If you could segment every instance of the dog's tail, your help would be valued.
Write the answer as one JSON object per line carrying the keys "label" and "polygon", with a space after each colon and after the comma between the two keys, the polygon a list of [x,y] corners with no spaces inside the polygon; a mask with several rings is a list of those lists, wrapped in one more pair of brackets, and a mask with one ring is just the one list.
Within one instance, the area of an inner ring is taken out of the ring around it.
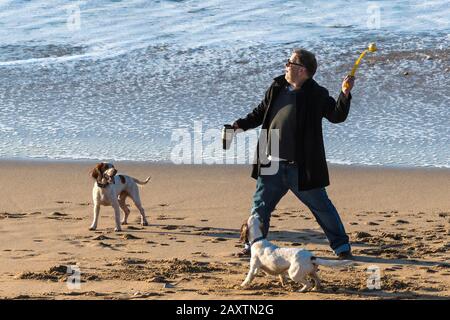
{"label": "dog's tail", "polygon": [[145,181],[141,181],[135,178],[132,178],[134,182],[140,185],[144,185],[148,183],[150,181],[151,177],[149,176]]}
{"label": "dog's tail", "polygon": [[347,260],[338,260],[340,261],[335,260],[331,260],[321,259],[313,256],[312,258],[311,256],[311,262],[316,265],[319,265],[329,267],[335,267],[344,266],[348,265],[353,264],[353,261]]}

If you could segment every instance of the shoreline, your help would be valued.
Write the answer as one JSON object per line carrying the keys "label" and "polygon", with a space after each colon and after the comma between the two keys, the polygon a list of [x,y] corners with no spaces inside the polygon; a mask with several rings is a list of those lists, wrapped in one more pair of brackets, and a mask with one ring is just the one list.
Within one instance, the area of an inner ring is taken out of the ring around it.
{"label": "shoreline", "polygon": [[[409,167],[411,166],[393,165],[379,165],[357,164],[345,164],[331,163],[327,161],[327,164],[330,170],[334,168],[339,169],[348,169],[373,170],[413,171],[437,171],[450,172],[450,167],[421,166]],[[19,164],[34,165],[59,164],[63,165],[66,164],[78,164],[80,165],[95,164],[102,161],[100,160],[86,159],[61,159],[15,158],[0,158],[0,165],[10,165]],[[119,164],[145,166],[162,166],[166,167],[170,166],[179,167],[191,167],[195,168],[202,167],[206,168],[210,167],[212,168],[216,167],[221,168],[227,167],[228,168],[240,168],[251,167],[251,164],[175,164],[170,161],[159,161],[121,160],[116,161],[112,160],[102,160],[105,162],[111,162]]]}

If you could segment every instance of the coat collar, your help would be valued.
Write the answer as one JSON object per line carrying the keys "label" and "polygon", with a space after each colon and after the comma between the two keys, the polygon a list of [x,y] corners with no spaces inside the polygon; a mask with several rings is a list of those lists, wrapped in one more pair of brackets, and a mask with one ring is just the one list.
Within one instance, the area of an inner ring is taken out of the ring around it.
{"label": "coat collar", "polygon": [[[283,86],[288,84],[288,83],[285,78],[285,76],[284,74],[274,78],[275,83],[279,86]],[[303,83],[303,84],[301,88],[304,89],[309,89],[315,85],[316,83],[314,79],[310,78]]]}

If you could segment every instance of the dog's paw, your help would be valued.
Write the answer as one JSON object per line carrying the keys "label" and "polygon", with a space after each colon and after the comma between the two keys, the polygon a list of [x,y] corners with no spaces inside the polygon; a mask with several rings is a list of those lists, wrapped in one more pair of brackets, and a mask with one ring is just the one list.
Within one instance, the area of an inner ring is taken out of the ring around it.
{"label": "dog's paw", "polygon": [[89,228],[90,231],[95,231],[97,228],[93,226],[92,226],[90,227]]}
{"label": "dog's paw", "polygon": [[144,221],[140,223],[142,224],[140,225],[144,226],[148,226],[148,222],[146,221]]}
{"label": "dog's paw", "polygon": [[300,293],[306,293],[311,289],[306,286],[305,286],[298,291]]}
{"label": "dog's paw", "polygon": [[128,224],[127,221],[122,221],[121,224],[123,225],[127,225]]}
{"label": "dog's paw", "polygon": [[116,232],[120,232],[123,230],[121,228],[117,228],[117,227],[113,230]]}

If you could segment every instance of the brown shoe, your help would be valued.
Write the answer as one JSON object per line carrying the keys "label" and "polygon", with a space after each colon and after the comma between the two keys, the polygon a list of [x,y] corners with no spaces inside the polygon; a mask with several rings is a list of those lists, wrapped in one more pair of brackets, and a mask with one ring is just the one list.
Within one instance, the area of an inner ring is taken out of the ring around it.
{"label": "brown shoe", "polygon": [[245,247],[244,249],[236,254],[237,257],[249,257],[251,255],[251,251],[250,248]]}

